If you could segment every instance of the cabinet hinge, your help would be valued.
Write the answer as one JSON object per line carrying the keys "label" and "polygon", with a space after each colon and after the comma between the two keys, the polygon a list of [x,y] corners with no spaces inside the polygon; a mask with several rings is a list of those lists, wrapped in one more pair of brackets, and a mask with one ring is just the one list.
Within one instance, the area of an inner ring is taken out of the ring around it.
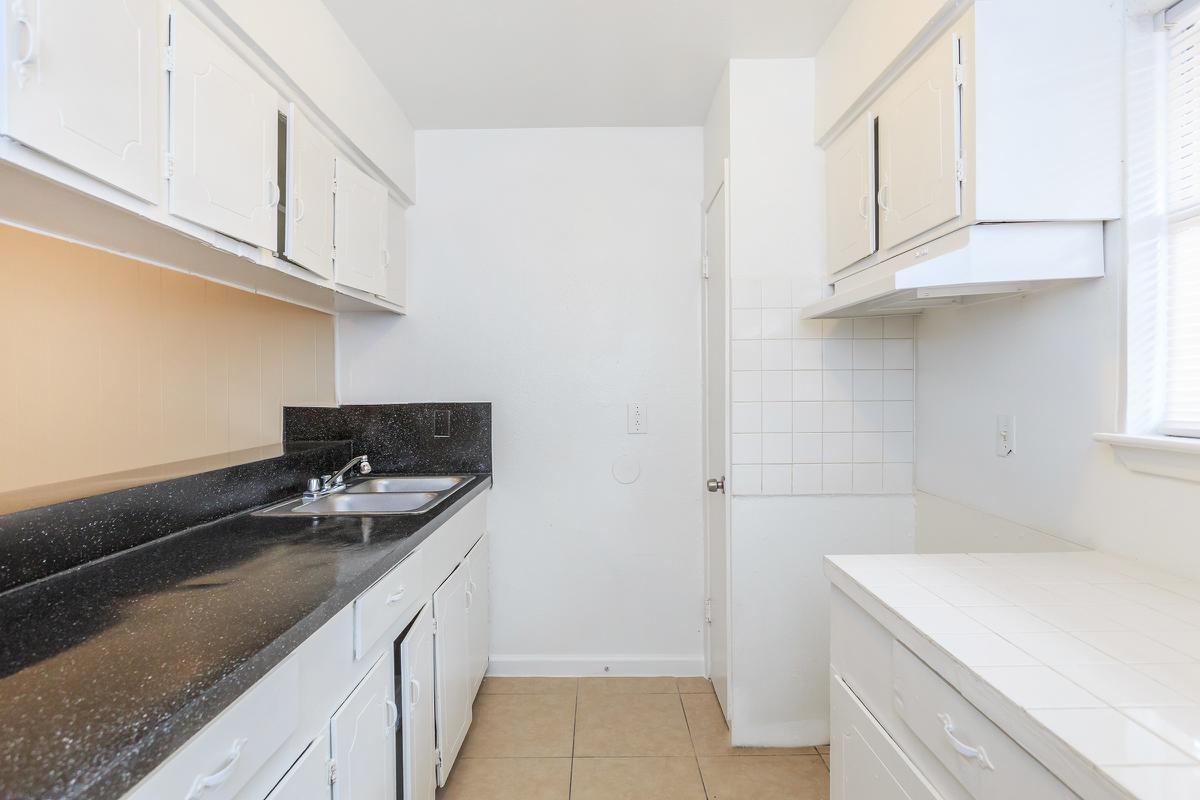
{"label": "cabinet hinge", "polygon": [[337,782],[337,764],[336,760],[330,760],[327,765],[327,775],[328,783],[332,785]]}
{"label": "cabinet hinge", "polygon": [[331,247],[331,260],[337,261],[336,260],[337,256],[337,252],[336,245],[335,245]]}
{"label": "cabinet hinge", "polygon": [[965,175],[965,164],[962,158],[956,160],[956,179],[960,182],[964,181]]}
{"label": "cabinet hinge", "polygon": [[443,761],[442,752],[440,748],[436,748],[434,752],[436,766],[439,768],[443,766]]}
{"label": "cabinet hinge", "polygon": [[954,65],[954,85],[960,87],[964,85],[965,81],[965,66],[960,63]]}
{"label": "cabinet hinge", "polygon": [[704,616],[705,622],[711,624],[712,622],[712,603],[711,599],[706,599],[704,603]]}
{"label": "cabinet hinge", "polygon": [[168,179],[173,178],[175,169],[175,156],[171,153],[166,153],[164,156],[164,177]]}
{"label": "cabinet hinge", "polygon": [[431,630],[433,634],[438,634],[438,621],[435,617],[431,621]]}
{"label": "cabinet hinge", "polygon": [[332,190],[335,195],[336,195],[338,188],[338,182],[336,178],[334,178],[332,182]]}
{"label": "cabinet hinge", "polygon": [[176,66],[175,57],[175,45],[168,45],[164,47],[163,62],[164,70],[169,73],[174,71]]}
{"label": "cabinet hinge", "polygon": [[702,261],[701,265],[702,269],[702,279],[709,279],[710,275],[709,270],[709,259],[707,255],[702,257]]}

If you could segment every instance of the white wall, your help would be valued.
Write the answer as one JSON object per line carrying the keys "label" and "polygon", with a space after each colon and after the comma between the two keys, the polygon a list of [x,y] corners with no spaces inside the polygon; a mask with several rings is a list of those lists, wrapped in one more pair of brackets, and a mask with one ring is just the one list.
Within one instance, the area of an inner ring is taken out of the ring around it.
{"label": "white wall", "polygon": [[[1122,554],[1192,578],[1200,578],[1200,484],[1130,472],[1118,462],[1109,446],[1092,441],[1093,433],[1118,431],[1122,338],[1122,271],[1119,263],[1110,263],[1108,277],[1086,284],[958,310],[941,310],[923,315],[918,325],[916,488],[949,501],[1081,544]],[[999,412],[1016,416],[1016,453],[1005,460],[994,455],[995,418]],[[972,525],[988,524],[967,512]],[[918,527],[926,529],[925,515],[918,514]]]}
{"label": "white wall", "polygon": [[[339,331],[340,382],[343,403],[460,400],[493,402],[495,487],[491,505],[494,674],[591,674],[611,665],[613,674],[702,674],[703,550],[701,447],[700,273],[702,141],[699,128],[419,131],[417,141],[421,202],[410,211],[410,316],[342,315]],[[626,434],[626,405],[629,401],[647,404],[650,432],[640,437]],[[640,480],[625,486],[613,478],[613,463],[622,457],[640,464]]]}
{"label": "white wall", "polygon": [[[751,497],[767,484],[754,484],[753,467],[734,467],[731,532],[731,727],[734,744],[788,746],[823,744],[828,741],[828,648],[829,586],[821,571],[825,554],[863,552],[912,552],[914,531],[912,494],[868,497],[839,496]],[[786,60],[733,60],[729,68],[729,116],[731,276],[735,292],[758,285],[777,307],[779,295],[790,287],[788,308],[799,335],[814,326],[800,322],[793,310],[820,297],[823,282],[824,210],[823,153],[812,144],[814,67],[812,59]],[[719,95],[705,132],[719,137],[722,127],[719,115],[724,98]],[[706,147],[706,160],[715,162],[717,148]],[[812,465],[800,464],[801,475]]]}

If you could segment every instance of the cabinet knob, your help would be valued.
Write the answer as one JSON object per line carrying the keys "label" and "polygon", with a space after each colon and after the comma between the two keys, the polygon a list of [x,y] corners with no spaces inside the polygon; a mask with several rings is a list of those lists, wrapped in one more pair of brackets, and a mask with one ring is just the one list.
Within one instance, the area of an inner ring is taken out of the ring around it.
{"label": "cabinet knob", "polygon": [[716,492],[725,493],[725,477],[723,476],[717,480],[716,478],[708,479],[706,485],[707,491],[711,493],[718,493]]}

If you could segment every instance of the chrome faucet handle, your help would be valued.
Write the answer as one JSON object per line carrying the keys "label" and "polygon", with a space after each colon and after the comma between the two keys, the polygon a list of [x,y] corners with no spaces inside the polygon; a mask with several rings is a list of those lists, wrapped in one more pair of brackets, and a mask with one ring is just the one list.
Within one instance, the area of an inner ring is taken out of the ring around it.
{"label": "chrome faucet handle", "polygon": [[358,468],[361,475],[369,475],[373,469],[366,457],[364,454]]}
{"label": "chrome faucet handle", "polygon": [[313,477],[315,478],[309,478],[306,483],[306,488],[309,493],[315,493],[321,489],[321,479]]}

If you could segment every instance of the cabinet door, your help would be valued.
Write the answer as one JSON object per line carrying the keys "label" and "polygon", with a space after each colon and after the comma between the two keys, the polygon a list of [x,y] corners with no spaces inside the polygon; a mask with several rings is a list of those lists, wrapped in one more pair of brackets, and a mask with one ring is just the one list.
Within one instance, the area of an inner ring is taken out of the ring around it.
{"label": "cabinet door", "polygon": [[389,224],[387,248],[389,255],[386,270],[386,286],[385,299],[402,307],[407,305],[406,247],[407,235],[407,208],[400,203],[389,198]]}
{"label": "cabinet door", "polygon": [[951,32],[938,40],[898,78],[885,94],[879,106],[878,137],[879,159],[879,247],[888,249],[957,217],[961,212],[961,183],[958,171],[960,144],[960,94],[956,79],[960,55],[959,37]]}
{"label": "cabinet door", "polygon": [[336,161],[335,230],[335,278],[338,283],[373,294],[384,295],[387,290],[386,269],[389,258],[388,245],[388,190],[341,156]]}
{"label": "cabinet door", "polygon": [[270,793],[265,800],[331,800],[331,785],[329,781],[329,741],[327,736],[322,735],[313,741]]}
{"label": "cabinet door", "polygon": [[875,151],[875,117],[869,113],[863,115],[835,140],[826,152],[826,182],[828,261],[828,272],[832,274],[874,253],[876,248]]}
{"label": "cabinet door", "polygon": [[831,737],[830,796],[832,800],[941,800],[940,796],[841,680],[835,676],[831,686]]}
{"label": "cabinet door", "polygon": [[333,784],[333,800],[396,800],[395,762],[397,711],[394,701],[393,657],[390,648],[374,665],[361,682],[335,713],[331,721],[331,747],[336,767],[336,779]]}
{"label": "cabinet door", "polygon": [[470,659],[470,635],[467,602],[468,569],[461,563],[433,595],[434,616],[436,621],[435,638],[437,745],[441,757],[438,763],[438,785],[444,785],[464,740],[472,718],[472,697]]}
{"label": "cabinet door", "polygon": [[273,89],[247,64],[192,13],[177,5],[171,13],[171,39],[174,55],[170,86],[171,146],[169,207],[172,214],[244,241],[276,251],[276,206],[280,198],[277,182],[277,96]]}
{"label": "cabinet door", "polygon": [[489,615],[490,611],[489,570],[489,547],[487,533],[475,545],[469,554],[466,562],[468,569],[468,619],[470,631],[470,652],[472,697],[476,693],[488,669],[490,646]]}
{"label": "cabinet door", "polygon": [[334,164],[337,156],[336,149],[292,103],[289,113],[287,144],[287,187],[285,253],[287,258],[325,278],[333,278],[334,196]]}
{"label": "cabinet door", "polygon": [[161,33],[159,0],[11,0],[4,4],[5,32],[10,47],[6,83],[5,134],[97,178],[144,199],[157,201],[161,176],[159,165]]}
{"label": "cabinet door", "polygon": [[403,791],[403,800],[434,800],[437,786],[437,778],[435,764],[434,648],[431,610],[427,605],[418,615],[400,644],[401,671],[395,694],[401,709],[402,749],[401,759]]}

